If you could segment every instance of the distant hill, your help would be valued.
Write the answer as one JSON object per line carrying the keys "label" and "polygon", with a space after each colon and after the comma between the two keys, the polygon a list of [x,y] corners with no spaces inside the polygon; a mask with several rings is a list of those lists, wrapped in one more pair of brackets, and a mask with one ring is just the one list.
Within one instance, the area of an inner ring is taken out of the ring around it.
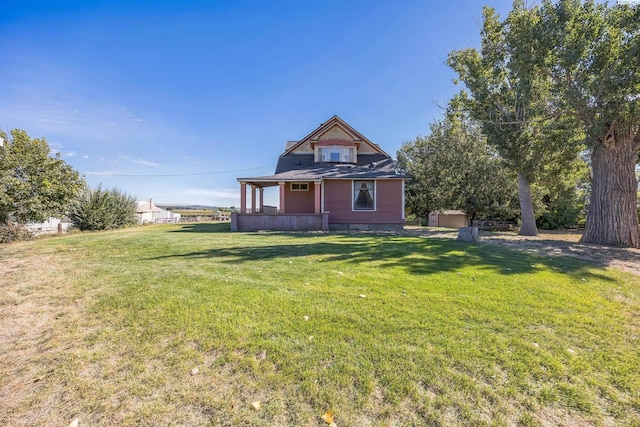
{"label": "distant hill", "polygon": [[156,206],[169,210],[217,210],[221,207],[204,205],[184,204],[164,204],[156,203]]}

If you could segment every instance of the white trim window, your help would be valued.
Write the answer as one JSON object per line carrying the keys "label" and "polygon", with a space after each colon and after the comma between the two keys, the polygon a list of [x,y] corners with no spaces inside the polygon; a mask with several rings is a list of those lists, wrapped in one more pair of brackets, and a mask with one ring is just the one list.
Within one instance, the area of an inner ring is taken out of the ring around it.
{"label": "white trim window", "polygon": [[352,147],[329,146],[325,147],[317,147],[317,158],[319,162],[342,163],[355,163],[355,149]]}
{"label": "white trim window", "polygon": [[309,191],[309,183],[307,182],[292,182],[290,185],[290,190],[293,191]]}
{"label": "white trim window", "polygon": [[358,211],[363,210],[374,211],[376,207],[375,200],[376,200],[375,189],[375,181],[371,180],[353,180],[353,209]]}

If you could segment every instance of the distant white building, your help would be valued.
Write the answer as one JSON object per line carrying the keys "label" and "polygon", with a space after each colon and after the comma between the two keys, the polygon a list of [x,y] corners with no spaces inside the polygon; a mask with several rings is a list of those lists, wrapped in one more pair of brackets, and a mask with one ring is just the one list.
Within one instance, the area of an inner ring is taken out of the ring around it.
{"label": "distant white building", "polygon": [[67,232],[72,226],[71,221],[66,216],[62,218],[49,217],[46,221],[42,223],[38,223],[30,222],[26,224],[26,228],[33,233],[38,234],[54,234],[60,232]]}
{"label": "distant white building", "polygon": [[163,223],[179,223],[181,215],[158,207],[150,200],[146,201],[137,201],[136,215],[138,219],[138,224],[145,224],[150,223],[154,224]]}

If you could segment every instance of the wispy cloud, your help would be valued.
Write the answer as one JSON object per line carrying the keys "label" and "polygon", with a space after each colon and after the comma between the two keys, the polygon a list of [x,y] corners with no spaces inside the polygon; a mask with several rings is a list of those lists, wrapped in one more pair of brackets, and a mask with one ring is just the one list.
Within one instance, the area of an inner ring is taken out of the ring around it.
{"label": "wispy cloud", "polygon": [[183,154],[183,155],[180,156],[180,158],[192,164],[199,165],[201,164],[201,161],[195,157]]}
{"label": "wispy cloud", "polygon": [[134,160],[130,160],[134,163],[147,166],[156,167],[160,167],[161,165],[157,163],[140,159],[136,159]]}
{"label": "wispy cloud", "polygon": [[239,190],[222,189],[222,190],[209,189],[195,188],[188,188],[186,191],[187,195],[192,196],[199,196],[214,199],[222,199],[238,201],[239,202],[240,198],[240,194]]}
{"label": "wispy cloud", "polygon": [[120,176],[124,173],[121,171],[88,171],[84,172],[85,175],[94,176],[103,176],[107,177],[116,176]]}
{"label": "wispy cloud", "polygon": [[[163,178],[162,175],[201,169],[195,165],[206,164],[213,170],[225,167],[204,160],[200,137],[193,132],[190,125],[182,124],[172,114],[151,108],[144,102],[137,104],[136,98],[109,90],[83,67],[74,67],[66,63],[56,63],[56,59],[0,39],[0,93],[0,126],[5,130],[16,128],[24,129],[34,137],[46,137],[50,147],[84,175],[92,186],[100,185],[117,187],[140,196],[174,202],[239,205],[239,191],[226,189],[234,186],[233,176],[217,176],[213,184],[204,184],[201,177],[179,177]],[[191,154],[188,149],[196,147]]]}
{"label": "wispy cloud", "polygon": [[64,147],[64,145],[60,143],[57,142],[47,141],[49,146],[52,151],[57,152],[61,152]]}
{"label": "wispy cloud", "polygon": [[85,75],[83,69],[69,69],[49,61],[40,52],[28,50],[21,46],[0,41],[0,61],[8,65],[0,70],[0,86],[2,93],[0,100],[0,126],[8,128],[19,128],[27,130],[34,137],[46,136],[51,147],[56,151],[85,151],[84,147],[91,147],[93,156],[115,154],[119,152],[135,153],[141,150],[152,150],[161,144],[179,140],[184,143],[197,140],[188,130],[172,127],[163,115],[153,111],[139,111],[137,107],[125,104],[125,96],[118,98],[117,94],[107,92],[90,76]]}
{"label": "wispy cloud", "polygon": [[158,163],[142,159],[136,159],[130,158],[126,156],[120,156],[120,158],[131,163],[157,168],[162,166]]}

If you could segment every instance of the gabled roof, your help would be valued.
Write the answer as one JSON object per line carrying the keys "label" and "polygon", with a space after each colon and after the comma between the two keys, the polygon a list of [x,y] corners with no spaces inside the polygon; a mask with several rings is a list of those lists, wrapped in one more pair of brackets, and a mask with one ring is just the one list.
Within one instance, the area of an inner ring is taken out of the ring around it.
{"label": "gabled roof", "polygon": [[136,213],[158,212],[160,212],[164,210],[158,207],[150,200],[148,201],[136,201],[137,206],[136,207]]}
{"label": "gabled roof", "polygon": [[[286,147],[284,153],[280,155],[274,175],[245,178],[237,178],[241,182],[250,182],[275,183],[285,181],[318,181],[324,179],[407,179],[411,177],[397,173],[393,159],[379,147],[350,126],[339,117],[336,114],[298,142],[289,142]],[[306,143],[322,145],[330,144],[335,145],[358,146],[357,163],[328,163],[314,162],[314,153],[310,151],[309,145],[302,147]],[[367,147],[364,153],[360,151],[364,143]],[[332,129],[339,127],[337,133]],[[352,140],[343,139],[347,137]]]}
{"label": "gabled roof", "polygon": [[294,144],[287,144],[287,147],[281,157],[290,154],[306,142],[313,141],[318,137],[335,126],[342,128],[346,133],[352,135],[358,142],[368,144],[374,151],[387,157],[391,157],[386,153],[376,144],[372,142],[367,138],[348,124],[338,116],[334,115],[330,119],[323,123],[317,128],[296,143]]}

